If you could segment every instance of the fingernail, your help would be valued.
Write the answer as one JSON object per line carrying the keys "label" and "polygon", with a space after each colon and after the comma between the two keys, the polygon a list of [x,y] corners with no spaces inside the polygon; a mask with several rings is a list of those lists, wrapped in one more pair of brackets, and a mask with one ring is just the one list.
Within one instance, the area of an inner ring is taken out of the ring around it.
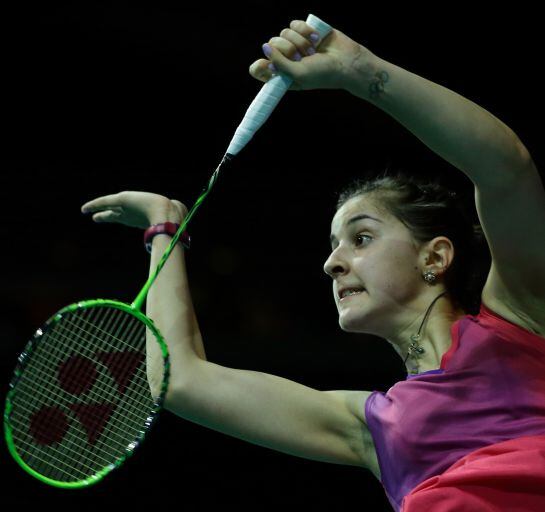
{"label": "fingernail", "polygon": [[309,47],[307,51],[307,55],[312,55],[316,53],[315,49],[313,47]]}
{"label": "fingernail", "polygon": [[277,73],[277,70],[274,64],[273,63],[269,63],[268,65],[268,69],[273,73]]}
{"label": "fingernail", "polygon": [[267,58],[271,58],[270,57],[272,53],[272,49],[270,45],[266,43],[267,44],[263,44],[262,49],[264,53]]}
{"label": "fingernail", "polygon": [[316,44],[320,37],[319,34],[315,33],[311,33],[309,37],[310,37],[311,41],[315,44]]}
{"label": "fingernail", "polygon": [[302,57],[301,56],[299,52],[296,52],[293,56],[293,60],[298,61],[300,61]]}

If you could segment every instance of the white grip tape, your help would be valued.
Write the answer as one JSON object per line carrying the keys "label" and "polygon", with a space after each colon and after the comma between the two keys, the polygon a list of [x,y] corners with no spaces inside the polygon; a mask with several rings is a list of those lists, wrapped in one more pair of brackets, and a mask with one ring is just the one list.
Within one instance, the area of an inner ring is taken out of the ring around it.
{"label": "white grip tape", "polygon": [[[229,146],[227,150],[228,154],[235,155],[248,143],[258,129],[263,125],[277,105],[280,100],[292,84],[292,79],[282,74],[279,74],[272,77],[261,89],[249,107],[241,123],[237,128]],[[316,30],[322,39],[331,31],[331,27],[327,24],[315,16],[310,14],[305,22]]]}

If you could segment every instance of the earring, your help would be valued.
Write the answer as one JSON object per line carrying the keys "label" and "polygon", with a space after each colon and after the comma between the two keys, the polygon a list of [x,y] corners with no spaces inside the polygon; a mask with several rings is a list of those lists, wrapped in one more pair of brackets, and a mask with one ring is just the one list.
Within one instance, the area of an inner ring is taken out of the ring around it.
{"label": "earring", "polygon": [[437,275],[432,271],[426,271],[423,276],[426,281],[431,284],[435,282],[437,278]]}

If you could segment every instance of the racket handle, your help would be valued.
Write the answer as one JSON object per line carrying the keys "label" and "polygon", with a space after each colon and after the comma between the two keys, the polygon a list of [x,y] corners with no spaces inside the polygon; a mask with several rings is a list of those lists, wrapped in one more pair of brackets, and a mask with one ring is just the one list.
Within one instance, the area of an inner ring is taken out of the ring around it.
{"label": "racket handle", "polygon": [[[249,107],[240,125],[238,126],[227,150],[227,154],[235,155],[248,143],[259,128],[263,125],[293,82],[294,81],[290,78],[280,73],[271,78],[267,83],[265,83]],[[333,28],[310,13],[306,21],[319,35],[321,41]]]}

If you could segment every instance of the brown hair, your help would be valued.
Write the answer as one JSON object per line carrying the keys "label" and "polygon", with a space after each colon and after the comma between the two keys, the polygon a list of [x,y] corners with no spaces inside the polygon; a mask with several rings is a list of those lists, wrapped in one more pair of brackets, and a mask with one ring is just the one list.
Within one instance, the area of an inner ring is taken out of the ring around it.
{"label": "brown hair", "polygon": [[445,286],[456,306],[468,314],[478,314],[481,301],[481,295],[491,263],[490,252],[480,224],[476,215],[472,216],[471,210],[475,211],[473,197],[468,201],[467,193],[457,192],[444,185],[438,177],[430,179],[416,176],[400,169],[393,171],[387,169],[382,175],[357,178],[339,192],[336,206],[337,210],[350,199],[358,195],[369,194],[379,209],[383,209],[403,223],[411,233],[415,241],[419,244],[427,242],[438,236],[445,236],[454,244],[455,256],[444,277]]}

